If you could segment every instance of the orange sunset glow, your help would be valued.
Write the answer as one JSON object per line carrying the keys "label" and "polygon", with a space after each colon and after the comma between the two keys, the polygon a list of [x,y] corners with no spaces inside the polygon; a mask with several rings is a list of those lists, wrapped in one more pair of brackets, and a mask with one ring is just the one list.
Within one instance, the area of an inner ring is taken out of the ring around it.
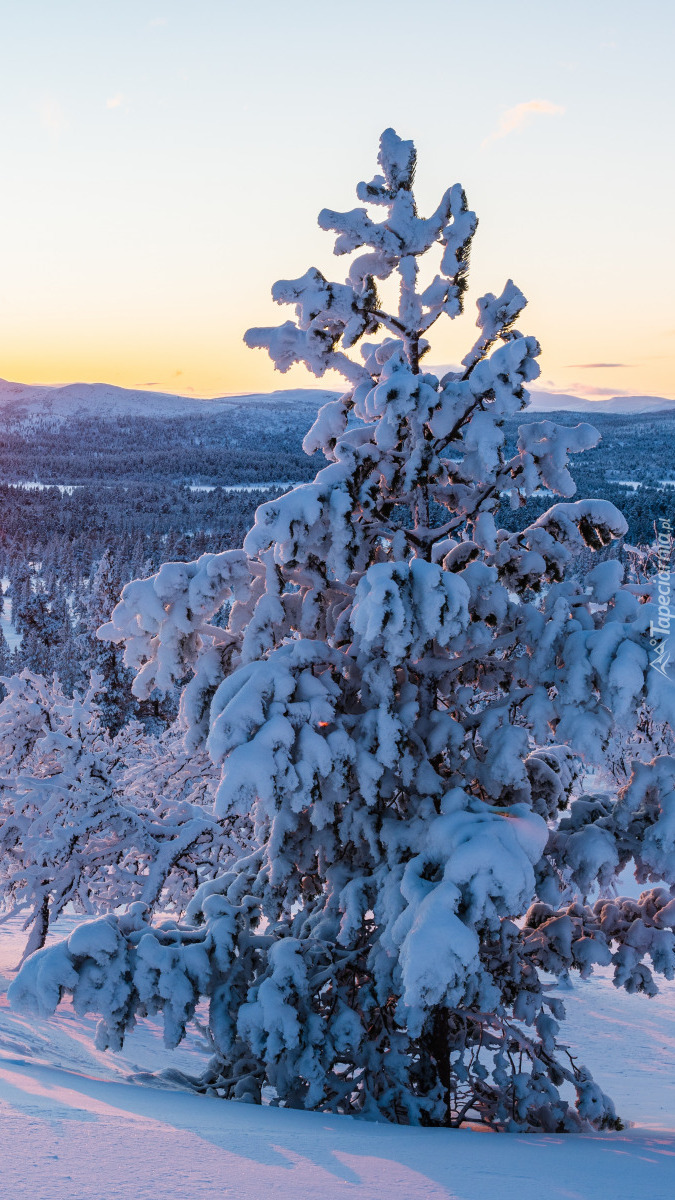
{"label": "orange sunset glow", "polygon": [[[508,13],[496,6],[481,39],[480,81],[472,61],[453,63],[452,76],[461,114],[447,91],[442,72],[430,75],[421,62],[402,79],[381,72],[365,113],[350,83],[344,87],[340,121],[327,131],[323,106],[299,105],[297,80],[323,35],[304,0],[285,13],[284,56],[277,56],[278,31],[270,5],[262,23],[253,10],[210,2],[200,6],[200,21],[177,2],[155,17],[133,4],[92,14],[83,4],[42,5],[43,35],[35,42],[28,12],[15,7],[0,18],[5,44],[13,44],[0,80],[0,147],[12,177],[3,192],[0,377],[27,382],[99,381],[206,396],[310,383],[298,371],[281,378],[262,354],[246,351],[240,338],[247,327],[286,319],[269,299],[272,281],[299,275],[312,263],[339,281],[344,271],[315,222],[320,207],[350,208],[356,203],[350,180],[365,177],[378,133],[390,123],[419,145],[419,200],[430,208],[449,181],[460,180],[481,221],[473,252],[470,297],[499,288],[512,276],[530,300],[523,324],[542,341],[542,386],[593,394],[674,394],[675,320],[670,306],[672,165],[649,115],[666,99],[665,80],[670,68],[637,11],[572,3],[570,19],[560,26],[547,6],[537,12],[538,25],[513,33]],[[394,53],[396,24],[358,10],[361,38],[381,39],[380,54]],[[454,346],[448,329],[438,331],[428,362],[452,362]],[[451,20],[457,45],[471,42],[472,14],[457,7]],[[357,80],[357,58],[338,45],[334,65],[344,81]],[[255,43],[255,76],[246,64]],[[573,13],[584,14],[581,38]]]}

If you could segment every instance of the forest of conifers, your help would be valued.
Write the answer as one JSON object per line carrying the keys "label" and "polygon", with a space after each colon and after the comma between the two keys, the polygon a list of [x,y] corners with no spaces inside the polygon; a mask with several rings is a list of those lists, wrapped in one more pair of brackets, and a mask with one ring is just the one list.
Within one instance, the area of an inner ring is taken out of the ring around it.
{"label": "forest of conifers", "polygon": [[[212,416],[100,418],[99,414],[77,415],[65,421],[4,418],[0,428],[0,570],[4,586],[0,674],[16,673],[25,667],[47,675],[56,670],[66,689],[83,686],[92,662],[86,647],[94,644],[89,592],[102,556],[108,550],[112,563],[111,606],[128,579],[146,575],[168,560],[192,560],[202,553],[240,546],[258,504],[285,490],[285,484],[313,479],[318,462],[302,453],[301,440],[313,416],[312,393],[306,392],[296,407],[269,401]],[[643,546],[653,542],[655,521],[671,515],[675,487],[664,481],[663,463],[675,462],[675,414],[625,416],[600,413],[592,420],[603,436],[599,446],[579,457],[574,465],[578,494],[608,499],[623,511],[629,524],[628,543]],[[512,529],[524,515],[510,511],[508,496],[504,496],[499,522]],[[527,510],[532,520],[551,505],[550,494],[529,500]],[[517,424],[543,418],[532,410],[507,423],[509,442],[515,441]],[[565,412],[551,414],[556,423],[573,425],[589,416]]]}

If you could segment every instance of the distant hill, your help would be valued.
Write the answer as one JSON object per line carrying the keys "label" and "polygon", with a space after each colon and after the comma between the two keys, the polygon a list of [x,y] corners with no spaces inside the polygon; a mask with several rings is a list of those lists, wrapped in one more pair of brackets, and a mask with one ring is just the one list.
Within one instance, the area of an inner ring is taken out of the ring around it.
{"label": "distant hill", "polygon": [[578,397],[573,395],[532,390],[530,409],[536,411],[557,411],[566,410],[576,412],[599,414],[637,414],[667,412],[675,411],[675,400],[653,396],[616,396],[606,399],[594,400]]}
{"label": "distant hill", "polygon": [[338,394],[318,389],[292,389],[269,392],[222,396],[214,399],[205,399],[160,392],[128,389],[104,383],[75,383],[64,386],[30,385],[0,380],[0,416],[27,419],[46,417],[62,420],[75,416],[100,416],[104,418],[123,416],[161,417],[194,415],[215,416],[250,406],[294,410],[305,409],[313,414],[320,405]]}
{"label": "distant hill", "polygon": [[[252,407],[280,411],[314,413],[320,405],[337,396],[339,392],[313,388],[278,390],[266,393],[247,393],[207,399],[138,389],[128,389],[105,383],[75,383],[59,387],[16,383],[0,379],[0,416],[29,420],[42,417],[64,420],[74,416],[100,416],[104,418],[123,416],[159,417],[214,416]],[[600,414],[643,414],[675,411],[675,400],[654,396],[617,396],[602,400],[591,400],[568,394],[532,390],[530,411],[567,411]]]}

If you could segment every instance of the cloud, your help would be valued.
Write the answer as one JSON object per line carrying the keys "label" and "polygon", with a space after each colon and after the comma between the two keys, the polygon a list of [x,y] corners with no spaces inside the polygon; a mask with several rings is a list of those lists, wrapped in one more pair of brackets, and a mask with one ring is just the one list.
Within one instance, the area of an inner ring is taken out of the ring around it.
{"label": "cloud", "polygon": [[634,390],[626,389],[627,388],[592,386],[582,383],[571,385],[589,397],[596,396],[609,396],[634,394]]}
{"label": "cloud", "polygon": [[41,122],[43,126],[50,134],[56,138],[65,130],[66,126],[65,116],[62,108],[58,101],[53,98],[47,98],[41,102],[38,109]]}
{"label": "cloud", "polygon": [[[541,380],[541,389],[553,393],[580,395],[588,398],[608,396],[629,395],[635,393],[625,388],[590,385],[586,382],[578,381],[564,384],[560,384],[550,380]],[[539,390],[536,384],[534,390]]]}
{"label": "cloud", "polygon": [[567,364],[568,369],[595,369],[630,368],[632,364],[604,362],[594,362],[596,363],[574,364]]}
{"label": "cloud", "polygon": [[148,28],[153,28],[167,25],[166,24],[166,19],[162,17],[158,17],[153,19],[148,22]]}
{"label": "cloud", "polygon": [[114,109],[120,107],[123,103],[125,98],[122,93],[118,93],[113,96],[107,99],[106,104],[106,109]]}
{"label": "cloud", "polygon": [[564,107],[553,103],[551,101],[535,99],[527,102],[522,102],[511,108],[506,110],[501,114],[497,128],[482,143],[484,147],[491,142],[507,136],[530,122],[533,117],[539,115],[562,115],[565,111]]}

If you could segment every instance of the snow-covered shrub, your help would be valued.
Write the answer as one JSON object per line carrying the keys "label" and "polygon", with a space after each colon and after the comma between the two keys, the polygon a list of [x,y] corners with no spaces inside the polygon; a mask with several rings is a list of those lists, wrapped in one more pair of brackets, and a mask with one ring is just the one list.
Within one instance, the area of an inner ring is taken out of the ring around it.
{"label": "snow-covered shrub", "polygon": [[[595,444],[596,434],[587,424],[561,430],[547,420],[523,426],[515,453],[507,457],[502,424],[527,405],[527,384],[538,376],[538,343],[515,328],[526,299],[513,283],[478,299],[478,337],[458,368],[440,378],[423,367],[432,325],[462,312],[475,219],[458,184],[449,189],[430,218],[418,216],[412,191],[415,148],[388,129],[381,138],[378,176],[356,189],[362,206],[344,214],[323,210],[318,223],[337,234],[336,254],[356,253],[344,283],[329,282],[317,269],[274,286],[273,296],[297,315],[277,328],[249,330],[247,344],[266,348],[282,372],[298,361],[319,377],[334,369],[347,379],[348,391],[321,409],[304,445],[328,459],[312,481],[260,507],[243,549],[164,566],[155,576],[128,584],[105,634],[125,646],[137,696],[178,683],[189,749],[205,744],[220,773],[215,812],[255,827],[248,852],[196,891],[184,922],[152,926],[138,910],[79,928],[66,942],[32,956],[12,987],[12,1002],[48,1012],[70,991],[77,1009],[101,1013],[100,1044],[118,1046],[138,1014],[163,1012],[168,1045],[179,1042],[201,996],[209,999],[214,1056],[200,1086],[214,1093],[256,1102],[270,1085],[279,1103],[397,1121],[453,1125],[476,1119],[496,1128],[561,1130],[616,1124],[612,1103],[558,1041],[562,1004],[547,992],[541,972],[591,971],[594,963],[613,963],[618,986],[652,992],[653,970],[671,976],[675,967],[675,904],[667,887],[650,888],[638,901],[593,898],[632,859],[642,880],[675,884],[673,759],[640,766],[620,796],[574,795],[577,758],[600,761],[617,715],[644,703],[672,722],[675,695],[648,667],[646,591],[623,583],[620,565],[605,560],[581,582],[567,577],[580,550],[600,550],[625,534],[625,520],[610,503],[574,496],[567,456]],[[499,527],[499,508],[505,493],[515,508],[542,484],[565,498],[517,533]],[[378,281],[399,283],[396,311],[380,306]],[[435,273],[420,281],[427,253],[441,257]]]}
{"label": "snow-covered shrub", "polygon": [[215,780],[201,761],[188,761],[180,737],[149,738],[138,723],[129,723],[113,738],[106,729],[98,702],[101,679],[94,677],[84,697],[66,698],[56,684],[27,671],[3,681],[9,692],[0,705],[0,753],[5,773],[0,778],[0,920],[19,912],[25,914],[25,926],[30,928],[25,955],[43,946],[51,923],[68,907],[82,914],[105,913],[137,900],[149,916],[158,903],[180,915],[198,884],[210,878],[231,850],[225,824],[214,819],[210,811]]}

